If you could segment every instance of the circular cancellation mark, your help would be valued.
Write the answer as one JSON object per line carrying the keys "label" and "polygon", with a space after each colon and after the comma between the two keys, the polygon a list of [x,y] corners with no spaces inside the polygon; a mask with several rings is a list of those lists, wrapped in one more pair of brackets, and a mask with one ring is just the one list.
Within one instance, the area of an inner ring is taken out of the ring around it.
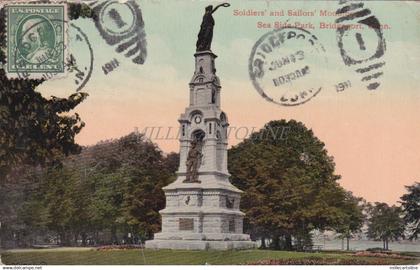
{"label": "circular cancellation mark", "polygon": [[315,96],[321,91],[324,79],[322,72],[323,66],[326,62],[325,54],[325,50],[316,37],[308,31],[303,29],[292,27],[285,27],[287,28],[276,29],[265,34],[257,41],[252,50],[249,60],[249,72],[252,83],[261,96],[267,100],[276,104],[287,106],[293,106],[305,103]]}

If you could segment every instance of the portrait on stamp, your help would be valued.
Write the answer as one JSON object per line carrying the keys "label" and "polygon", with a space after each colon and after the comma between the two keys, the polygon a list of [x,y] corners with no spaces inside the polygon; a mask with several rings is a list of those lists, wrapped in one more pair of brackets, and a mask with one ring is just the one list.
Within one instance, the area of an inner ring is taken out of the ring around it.
{"label": "portrait on stamp", "polygon": [[65,22],[66,14],[66,5],[62,4],[57,4],[27,5],[24,4],[20,5],[6,5],[7,27],[7,72],[9,76],[25,78],[38,78],[45,72],[50,73],[61,74],[65,74],[66,30]]}

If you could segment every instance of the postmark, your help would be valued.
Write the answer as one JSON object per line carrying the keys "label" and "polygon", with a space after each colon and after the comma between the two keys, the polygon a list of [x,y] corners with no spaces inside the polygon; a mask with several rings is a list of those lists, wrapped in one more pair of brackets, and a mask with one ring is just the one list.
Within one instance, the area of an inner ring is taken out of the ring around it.
{"label": "postmark", "polygon": [[69,56],[66,61],[66,67],[68,71],[68,78],[74,82],[75,91],[78,92],[82,90],[89,80],[91,76],[93,71],[94,61],[94,55],[93,51],[92,46],[87,35],[83,32],[81,28],[70,22],[71,31],[69,31]]}
{"label": "postmark", "polygon": [[[61,95],[66,96],[82,90],[88,82],[93,72],[94,56],[92,46],[87,35],[75,23],[64,22],[68,30],[68,47],[66,46],[67,55],[64,61],[64,66],[66,70],[66,76],[64,77],[60,76],[61,74],[54,71],[45,71],[38,74],[38,78],[45,80],[44,85],[48,85],[55,89],[63,89],[62,85],[65,85],[63,92],[58,94]],[[31,78],[29,73],[25,70],[17,66],[16,78],[25,79]],[[57,96],[57,92],[47,92],[42,94]],[[59,81],[54,79],[59,78]]]}
{"label": "postmark", "polygon": [[102,69],[105,75],[107,75],[111,72],[115,70],[115,69],[119,67],[120,63],[119,62],[115,57],[114,59],[107,63],[102,66]]}
{"label": "postmark", "polygon": [[6,73],[9,78],[13,78],[40,79],[45,72],[56,73],[58,78],[66,75],[65,63],[67,43],[66,26],[65,21],[67,17],[67,10],[65,4],[20,4],[18,5],[5,5],[6,11],[7,25],[6,29],[7,47],[7,54]]}
{"label": "postmark", "polygon": [[287,106],[294,106],[308,102],[321,91],[324,83],[322,71],[317,67],[326,61],[324,48],[315,35],[304,29],[293,27],[286,27],[271,31],[263,35],[255,44],[251,52],[249,60],[249,72],[251,80],[258,93],[267,100],[276,104]]}
{"label": "postmark", "polygon": [[94,2],[90,5],[97,16],[95,16],[95,25],[101,36],[110,46],[115,46],[115,52],[122,54],[126,57],[131,59],[134,64],[144,64],[147,56],[147,45],[145,29],[145,25],[143,19],[141,10],[135,0],[129,0],[123,3],[117,0],[102,1]]}
{"label": "postmark", "polygon": [[[364,8],[364,3],[341,1],[341,6],[337,9],[336,14],[340,16],[336,19],[336,23],[340,23],[341,25],[336,32],[338,45],[342,59],[345,65],[349,67],[355,67],[355,71],[362,75],[361,81],[365,83],[368,90],[376,90],[380,85],[380,78],[384,73],[380,70],[385,64],[384,57],[386,49],[386,44],[380,22],[376,16],[372,14],[370,9]],[[356,23],[367,27],[350,28],[351,23]]]}

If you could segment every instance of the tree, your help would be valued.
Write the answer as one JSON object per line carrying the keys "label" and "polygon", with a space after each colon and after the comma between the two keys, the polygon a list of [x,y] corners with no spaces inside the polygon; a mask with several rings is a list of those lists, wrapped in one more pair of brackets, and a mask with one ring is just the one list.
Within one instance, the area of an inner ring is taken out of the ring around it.
{"label": "tree", "polygon": [[[265,127],[229,150],[229,170],[232,175],[231,180],[233,184],[244,191],[241,204],[241,208],[246,214],[244,221],[245,229],[254,237],[258,237],[262,239],[271,238],[275,248],[300,249],[311,244],[310,232],[314,229],[332,229],[342,222],[344,216],[342,208],[346,195],[345,190],[338,185],[337,181],[340,177],[334,173],[335,164],[332,157],[328,155],[325,145],[309,130],[300,122],[280,120],[267,123]],[[284,130],[288,130],[287,137],[281,136]],[[294,238],[294,247],[291,245]]]}
{"label": "tree", "polygon": [[56,168],[48,169],[45,173],[43,181],[43,192],[45,197],[44,202],[48,209],[48,214],[49,218],[47,222],[48,229],[57,233],[60,245],[71,245],[71,220],[75,210],[73,206],[73,200],[71,190],[75,184],[75,179],[72,170],[62,167],[58,167]]}
{"label": "tree", "polygon": [[365,216],[363,212],[364,208],[363,203],[363,199],[361,198],[354,197],[351,192],[346,192],[346,196],[343,205],[342,209],[344,214],[342,221],[335,230],[339,233],[341,238],[346,239],[346,249],[350,251],[350,238],[356,233],[360,232],[365,220]]}
{"label": "tree", "polygon": [[142,134],[138,135],[133,133],[120,139],[120,145],[122,150],[123,160],[121,169],[123,174],[128,180],[127,192],[124,196],[123,208],[124,218],[129,230],[133,234],[140,234],[141,238],[146,239],[150,239],[152,235],[160,230],[161,226],[161,221],[159,211],[164,208],[165,202],[165,197],[162,188],[172,180],[174,174],[169,171],[161,150],[154,144],[146,140]]}
{"label": "tree", "polygon": [[30,166],[21,166],[14,169],[9,177],[3,181],[0,181],[0,220],[1,224],[0,231],[0,243],[1,247],[15,248],[18,245],[25,246],[31,242],[32,235],[42,229],[41,218],[43,216],[42,205],[38,204],[32,205],[31,201],[35,201],[34,196],[39,194],[39,184],[41,180],[39,168],[34,168]]}
{"label": "tree", "polygon": [[[43,80],[21,79],[8,79],[4,70],[0,68],[0,181],[4,181],[7,175],[13,167],[25,164],[41,165],[57,161],[57,155],[63,154],[68,155],[80,152],[80,147],[74,141],[75,135],[79,133],[84,125],[78,114],[68,115],[62,114],[71,111],[89,95],[82,92],[75,93],[66,98],[51,97],[50,99],[44,98],[40,93],[36,91],[36,87],[43,83]],[[5,29],[5,9],[1,9],[0,14],[0,62],[6,63],[5,51],[6,47]],[[70,4],[70,20],[79,17],[92,17],[92,12],[86,4]]]}
{"label": "tree", "polygon": [[389,206],[388,204],[376,202],[374,206],[370,205],[368,211],[370,216],[368,220],[368,230],[367,234],[370,239],[379,240],[383,241],[383,248],[388,251],[389,245],[388,247],[389,241],[397,240],[404,237],[404,229],[405,231],[404,221],[402,217],[402,208],[395,206]]}
{"label": "tree", "polygon": [[179,154],[174,152],[170,152],[172,153],[167,154],[165,158],[164,162],[166,165],[168,171],[172,173],[174,173],[178,170],[179,164]]}
{"label": "tree", "polygon": [[406,186],[408,193],[403,195],[401,198],[402,202],[401,202],[404,213],[405,214],[404,219],[406,224],[409,229],[410,234],[409,239],[414,240],[412,239],[417,239],[420,232],[420,182],[417,182],[410,186]]}

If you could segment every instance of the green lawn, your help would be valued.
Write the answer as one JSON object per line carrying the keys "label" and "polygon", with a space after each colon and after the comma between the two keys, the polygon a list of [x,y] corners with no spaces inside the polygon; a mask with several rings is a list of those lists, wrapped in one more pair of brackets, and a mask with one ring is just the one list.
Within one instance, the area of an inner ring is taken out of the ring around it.
{"label": "green lawn", "polygon": [[[82,265],[96,264],[109,265],[116,265],[123,264],[128,265],[149,264],[153,265],[164,264],[191,264],[195,265],[210,264],[242,264],[265,259],[291,259],[316,258],[348,259],[355,258],[348,254],[329,252],[314,253],[292,252],[283,251],[261,250],[227,251],[191,251],[169,250],[144,250],[144,258],[141,250],[114,250],[100,251],[85,249],[56,249],[52,250],[28,250],[10,251],[2,253],[1,258],[4,264],[45,264],[56,265],[60,264],[67,265],[77,264]],[[420,257],[413,257],[413,260],[390,259],[379,259],[385,260],[387,264],[416,264],[420,263]],[[364,257],[358,257],[358,259],[366,261],[378,260],[378,258]]]}

